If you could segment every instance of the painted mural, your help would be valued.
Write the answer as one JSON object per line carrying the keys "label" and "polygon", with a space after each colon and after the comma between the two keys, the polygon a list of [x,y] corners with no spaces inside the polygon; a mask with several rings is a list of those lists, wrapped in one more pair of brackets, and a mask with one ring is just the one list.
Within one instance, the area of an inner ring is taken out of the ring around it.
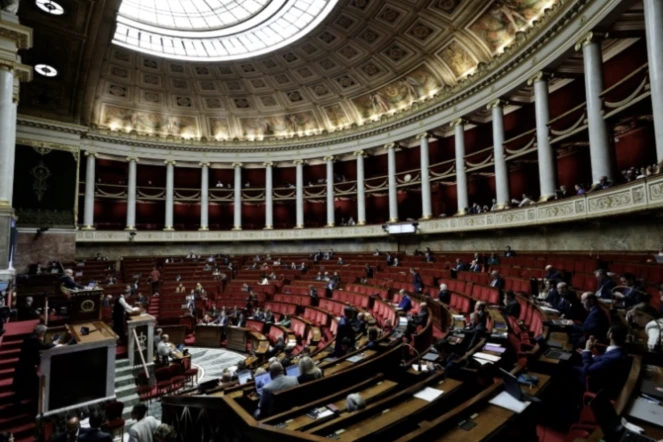
{"label": "painted mural", "polygon": [[101,126],[115,130],[124,130],[128,131],[135,130],[139,133],[144,134],[154,134],[180,136],[199,136],[200,132],[197,118],[191,116],[169,115],[154,112],[131,109],[113,105],[104,104],[102,108]]}
{"label": "painted mural", "polygon": [[511,41],[517,32],[528,27],[532,21],[539,17],[543,12],[545,8],[554,4],[558,0],[497,0],[487,9],[485,13],[474,22],[468,29],[474,33],[485,43],[492,52],[496,52],[507,43]]}
{"label": "painted mural", "polygon": [[451,70],[457,79],[458,78],[462,77],[471,70],[476,67],[477,63],[470,53],[461,44],[454,40],[438,54]]}
{"label": "painted mural", "polygon": [[230,128],[229,123],[227,118],[208,118],[208,122],[210,131],[210,135],[215,138],[224,139],[230,139]]}
{"label": "painted mural", "polygon": [[385,86],[371,93],[353,99],[353,102],[362,118],[371,118],[388,112],[394,110],[409,106],[413,101],[420,99],[434,92],[442,86],[427,66],[421,66],[400,79]]}
{"label": "painted mural", "polygon": [[345,111],[340,103],[336,103],[329,106],[323,108],[329,120],[330,125],[332,129],[349,126],[352,123]]}
{"label": "painted mural", "polygon": [[310,111],[302,112],[281,115],[269,116],[253,118],[240,118],[240,123],[242,131],[242,135],[246,137],[279,136],[297,134],[309,134],[317,130],[318,124],[315,115]]}

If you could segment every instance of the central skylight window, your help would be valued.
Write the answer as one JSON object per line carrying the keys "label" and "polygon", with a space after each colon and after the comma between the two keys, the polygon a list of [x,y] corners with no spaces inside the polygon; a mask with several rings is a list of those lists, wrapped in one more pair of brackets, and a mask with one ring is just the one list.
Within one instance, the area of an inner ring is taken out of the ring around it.
{"label": "central skylight window", "polygon": [[249,58],[279,49],[301,38],[313,29],[326,17],[339,0],[123,0],[119,11],[117,27],[113,42],[118,45],[149,54],[175,59],[195,61],[222,61]]}

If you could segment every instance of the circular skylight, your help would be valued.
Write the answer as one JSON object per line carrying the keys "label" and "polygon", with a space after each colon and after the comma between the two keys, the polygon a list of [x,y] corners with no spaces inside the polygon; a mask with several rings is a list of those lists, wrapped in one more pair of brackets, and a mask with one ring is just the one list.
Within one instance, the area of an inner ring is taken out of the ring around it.
{"label": "circular skylight", "polygon": [[64,11],[63,7],[59,4],[51,0],[36,0],[36,5],[42,10],[50,14],[55,15],[63,15]]}
{"label": "circular skylight", "polygon": [[283,47],[303,37],[323,20],[339,0],[123,0],[119,13],[117,27],[113,42],[118,45],[145,53],[169,58],[194,61],[221,61],[243,59],[270,52]]}
{"label": "circular skylight", "polygon": [[57,76],[58,72],[56,69],[51,66],[44,64],[37,64],[35,67],[35,71],[41,75],[47,77],[53,77]]}

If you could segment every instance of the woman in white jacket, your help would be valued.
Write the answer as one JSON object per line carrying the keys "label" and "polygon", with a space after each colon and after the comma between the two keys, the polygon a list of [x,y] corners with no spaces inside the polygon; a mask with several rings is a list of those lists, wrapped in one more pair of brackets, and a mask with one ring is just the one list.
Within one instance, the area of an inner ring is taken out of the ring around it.
{"label": "woman in white jacket", "polygon": [[633,323],[644,329],[648,337],[648,346],[649,350],[660,349],[663,341],[663,334],[661,331],[663,328],[663,318],[661,318],[659,312],[651,305],[644,303],[640,303],[633,307],[627,314],[627,319]]}

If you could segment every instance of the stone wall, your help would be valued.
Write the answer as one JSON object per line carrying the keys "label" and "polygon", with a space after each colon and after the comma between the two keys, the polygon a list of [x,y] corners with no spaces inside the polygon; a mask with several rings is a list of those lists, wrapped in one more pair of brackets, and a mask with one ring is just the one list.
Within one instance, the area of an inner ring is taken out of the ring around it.
{"label": "stone wall", "polygon": [[28,265],[39,262],[43,264],[49,261],[58,260],[62,262],[73,261],[76,255],[76,231],[64,229],[52,229],[41,234],[36,238],[36,229],[19,229],[16,250],[14,257],[14,267],[18,273],[24,273],[27,269]]}
{"label": "stone wall", "polygon": [[125,243],[121,244],[79,243],[76,252],[79,257],[91,256],[98,252],[110,258],[121,256],[184,255],[191,251],[203,255],[218,253],[236,254],[279,253],[310,253],[320,248],[324,249],[333,248],[339,252],[371,252],[377,248],[381,250],[397,250],[411,252],[418,248],[430,247],[434,250],[447,251],[484,251],[501,250],[508,245],[517,251],[565,252],[586,252],[593,255],[599,252],[628,252],[657,251],[663,242],[663,223],[659,216],[648,214],[640,214],[636,216],[613,217],[591,222],[558,224],[542,227],[487,230],[469,233],[403,237],[393,239],[381,238],[289,242],[181,243]]}

